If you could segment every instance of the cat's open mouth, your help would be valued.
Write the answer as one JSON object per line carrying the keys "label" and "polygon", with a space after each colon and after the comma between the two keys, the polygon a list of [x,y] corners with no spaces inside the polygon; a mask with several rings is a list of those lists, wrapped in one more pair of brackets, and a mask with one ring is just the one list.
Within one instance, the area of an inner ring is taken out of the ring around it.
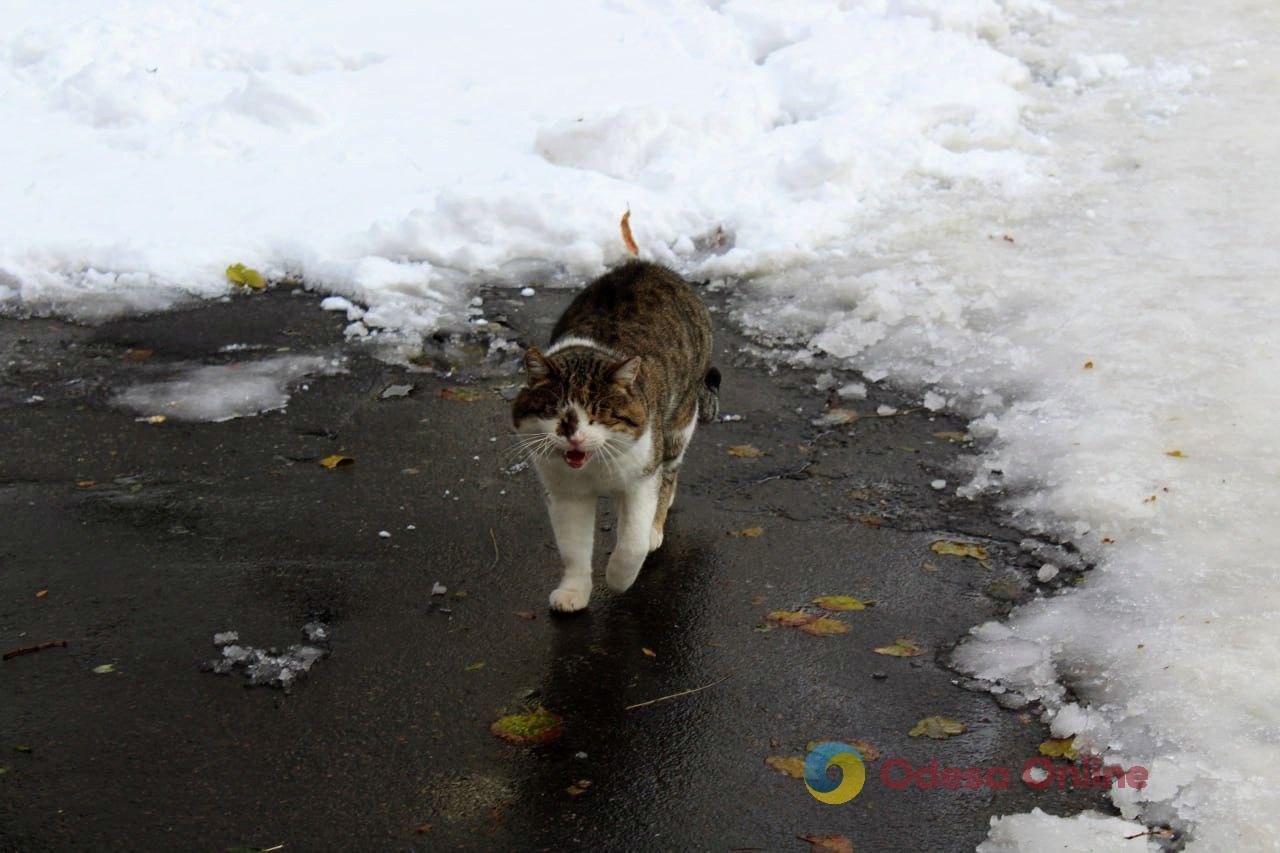
{"label": "cat's open mouth", "polygon": [[588,457],[588,453],[584,451],[576,449],[572,449],[564,452],[564,457],[567,464],[571,467],[576,469],[581,467],[586,464]]}

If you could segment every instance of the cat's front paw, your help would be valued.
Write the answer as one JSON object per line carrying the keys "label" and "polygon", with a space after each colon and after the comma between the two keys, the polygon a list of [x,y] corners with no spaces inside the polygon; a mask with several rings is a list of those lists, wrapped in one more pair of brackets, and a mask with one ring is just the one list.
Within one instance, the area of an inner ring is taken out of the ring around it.
{"label": "cat's front paw", "polygon": [[561,586],[552,591],[549,600],[551,610],[559,612],[576,612],[586,608],[590,597],[590,589],[573,586]]}

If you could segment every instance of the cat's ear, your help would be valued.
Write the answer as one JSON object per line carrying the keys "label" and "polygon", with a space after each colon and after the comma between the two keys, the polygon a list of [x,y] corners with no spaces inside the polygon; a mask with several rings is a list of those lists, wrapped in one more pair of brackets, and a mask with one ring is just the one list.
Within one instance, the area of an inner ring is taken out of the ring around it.
{"label": "cat's ear", "polygon": [[611,372],[611,379],[618,384],[624,387],[630,387],[634,382],[637,377],[641,364],[641,357],[635,356],[614,365]]}
{"label": "cat's ear", "polygon": [[531,386],[548,379],[554,368],[548,358],[535,347],[531,346],[527,349],[524,359],[524,366],[528,378],[527,382]]}

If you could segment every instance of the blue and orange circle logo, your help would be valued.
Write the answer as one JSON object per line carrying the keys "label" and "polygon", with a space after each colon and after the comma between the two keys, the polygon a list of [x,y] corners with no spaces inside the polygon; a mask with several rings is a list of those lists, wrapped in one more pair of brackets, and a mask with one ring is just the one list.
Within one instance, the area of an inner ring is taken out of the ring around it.
{"label": "blue and orange circle logo", "polygon": [[[815,799],[828,804],[842,804],[851,800],[863,789],[866,777],[865,765],[858,751],[849,745],[839,742],[828,741],[816,744],[808,753],[804,766],[804,777],[808,791]],[[828,769],[833,766],[840,768],[840,779],[834,780],[828,776]]]}

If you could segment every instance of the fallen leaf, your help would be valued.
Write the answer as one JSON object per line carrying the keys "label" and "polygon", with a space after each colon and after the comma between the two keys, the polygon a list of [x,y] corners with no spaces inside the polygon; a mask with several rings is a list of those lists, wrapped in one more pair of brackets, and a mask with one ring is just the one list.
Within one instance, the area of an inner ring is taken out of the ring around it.
{"label": "fallen leaf", "polygon": [[651,649],[647,647],[642,647],[641,651],[646,657],[656,658],[656,653]]}
{"label": "fallen leaf", "polygon": [[925,737],[941,740],[963,733],[966,729],[962,723],[954,719],[940,716],[932,716],[921,719],[908,733],[911,737]]}
{"label": "fallen leaf", "polygon": [[342,455],[331,455],[319,460],[319,464],[327,469],[331,470],[341,466],[351,465],[355,462],[354,458]]}
{"label": "fallen leaf", "polygon": [[112,673],[116,670],[113,664],[108,663],[97,665],[91,671],[96,674],[107,674]]}
{"label": "fallen leaf", "polygon": [[873,514],[866,514],[858,516],[857,520],[866,525],[874,529],[878,529],[882,527],[884,522],[883,519]]}
{"label": "fallen leaf", "polygon": [[592,780],[588,779],[581,779],[567,788],[566,791],[570,796],[578,796],[585,792],[592,784]]}
{"label": "fallen leaf", "polygon": [[493,735],[516,744],[526,745],[547,743],[561,736],[563,732],[561,717],[540,706],[525,714],[507,715],[492,724],[490,730]]}
{"label": "fallen leaf", "polygon": [[603,656],[607,656],[608,654],[607,650],[602,646],[598,644],[588,644],[586,647],[587,652],[594,655]]}
{"label": "fallen leaf", "polygon": [[88,488],[96,485],[96,480],[81,480],[76,482],[77,487],[84,488]]}
{"label": "fallen leaf", "polygon": [[875,648],[873,652],[883,655],[899,657],[910,657],[919,656],[925,651],[910,638],[899,638],[892,644]]}
{"label": "fallen leaf", "polygon": [[1188,458],[1180,449],[1174,449],[1176,450],[1166,451],[1165,455],[1175,458]]}
{"label": "fallen leaf", "polygon": [[481,661],[481,662],[472,663],[466,667],[466,671],[477,671],[484,668],[485,662]]}
{"label": "fallen leaf", "polygon": [[153,355],[154,351],[148,348],[130,348],[122,356],[122,360],[133,362],[140,362],[145,361]]}
{"label": "fallen leaf", "polygon": [[620,229],[623,242],[628,252],[633,256],[638,256],[639,253],[638,246],[634,240],[629,221],[631,213],[629,209],[623,214],[620,223]]}
{"label": "fallen leaf", "polygon": [[166,422],[167,418],[164,414],[160,414],[138,418],[136,420],[137,422],[149,424],[161,424]]}
{"label": "fallen leaf", "polygon": [[732,532],[731,535],[752,538],[756,538],[764,534],[764,528],[757,526],[745,528],[739,531]]}
{"label": "fallen leaf", "polygon": [[1083,366],[1084,369],[1093,369],[1095,364],[1091,360],[1085,362]]}
{"label": "fallen leaf", "polygon": [[825,636],[848,633],[850,629],[846,623],[829,617],[822,616],[812,621],[798,626],[801,631],[816,636]]}
{"label": "fallen leaf", "polygon": [[238,286],[243,286],[255,290],[261,290],[265,288],[266,284],[262,274],[255,269],[236,262],[226,269],[226,276],[229,281]]}
{"label": "fallen leaf", "polygon": [[764,759],[765,765],[791,778],[800,779],[804,778],[804,769],[805,759],[797,757],[769,756]]}
{"label": "fallen leaf", "polygon": [[852,842],[848,837],[841,835],[827,835],[801,834],[796,837],[812,845],[812,849],[821,853],[854,853],[854,848]]}
{"label": "fallen leaf", "polygon": [[532,620],[536,619],[536,613],[529,611],[515,611],[514,613],[517,617],[528,620]]}
{"label": "fallen leaf", "polygon": [[860,739],[852,738],[832,737],[809,741],[806,745],[806,752],[812,751],[819,743],[835,741],[846,744],[857,750],[861,758],[865,761],[877,761],[881,756],[880,750],[868,742]]}
{"label": "fallen leaf", "polygon": [[1074,736],[1063,738],[1051,738],[1044,741],[1039,745],[1038,750],[1041,755],[1052,757],[1059,757],[1074,760],[1078,754],[1075,745],[1075,738]]}
{"label": "fallen leaf", "polygon": [[751,601],[752,606],[757,606],[764,603],[765,599],[765,596],[756,594],[752,596]]}
{"label": "fallen leaf", "polygon": [[480,400],[484,397],[484,393],[478,389],[466,387],[449,387],[438,392],[438,396],[442,398],[459,402],[474,402]]}
{"label": "fallen leaf", "polygon": [[965,432],[951,431],[942,431],[931,434],[936,438],[953,442],[965,442],[969,440],[969,436]]}
{"label": "fallen leaf", "polygon": [[421,835],[430,833],[432,830],[432,824],[423,824],[415,828],[415,833]]}
{"label": "fallen leaf", "polygon": [[728,448],[728,455],[741,458],[758,458],[764,455],[763,451],[750,444],[734,445]]}
{"label": "fallen leaf", "polygon": [[931,551],[943,555],[950,555],[975,559],[986,568],[990,569],[990,565],[987,561],[988,555],[985,547],[977,543],[952,540],[937,540],[930,547]]}
{"label": "fallen leaf", "polygon": [[863,610],[875,602],[863,601],[855,597],[842,595],[826,595],[813,599],[813,603],[818,605],[826,610],[835,612]]}
{"label": "fallen leaf", "polygon": [[45,598],[48,593],[48,588],[39,590],[35,593],[35,597],[39,599]]}
{"label": "fallen leaf", "polygon": [[779,610],[770,612],[766,617],[767,620],[778,624],[785,627],[798,627],[815,621],[819,618],[817,615],[800,611],[791,611]]}
{"label": "fallen leaf", "polygon": [[24,744],[14,745],[14,750],[20,753],[29,754],[33,752],[33,747]]}

